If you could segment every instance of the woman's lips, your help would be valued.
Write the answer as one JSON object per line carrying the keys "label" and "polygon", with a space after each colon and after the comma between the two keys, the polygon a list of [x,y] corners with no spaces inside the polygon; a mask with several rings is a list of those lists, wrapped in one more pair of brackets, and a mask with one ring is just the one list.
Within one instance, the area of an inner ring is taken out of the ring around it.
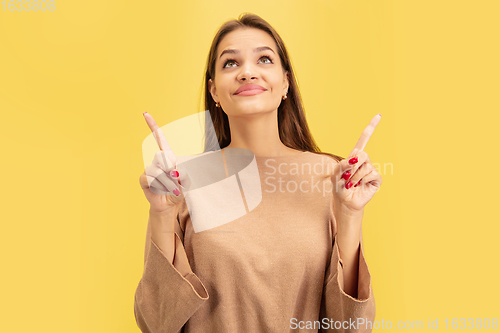
{"label": "woman's lips", "polygon": [[249,96],[259,94],[265,91],[266,90],[258,89],[254,89],[250,90],[246,90],[234,95],[241,96]]}

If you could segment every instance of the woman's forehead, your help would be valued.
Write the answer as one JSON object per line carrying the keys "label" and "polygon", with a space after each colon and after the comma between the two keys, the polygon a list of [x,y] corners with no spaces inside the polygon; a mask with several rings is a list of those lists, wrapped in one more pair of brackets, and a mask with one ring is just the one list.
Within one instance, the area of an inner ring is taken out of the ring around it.
{"label": "woman's forehead", "polygon": [[267,33],[259,29],[253,28],[249,28],[247,29],[238,29],[226,35],[221,41],[218,46],[217,55],[219,56],[221,52],[227,49],[232,49],[240,51],[246,49],[252,49],[257,47],[266,46],[270,47],[276,53],[276,44],[273,38]]}

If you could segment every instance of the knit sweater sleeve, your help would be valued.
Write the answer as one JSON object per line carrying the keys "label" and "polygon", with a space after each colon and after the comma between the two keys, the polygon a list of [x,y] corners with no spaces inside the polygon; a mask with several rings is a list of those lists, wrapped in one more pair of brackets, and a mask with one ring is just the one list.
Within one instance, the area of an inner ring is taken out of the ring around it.
{"label": "knit sweater sleeve", "polygon": [[320,312],[320,320],[328,321],[328,325],[324,325],[325,329],[319,332],[371,332],[371,325],[374,321],[375,315],[375,302],[373,292],[371,285],[371,277],[364,254],[362,242],[360,244],[358,274],[358,283],[357,298],[352,297],[345,292],[343,288],[344,284],[343,277],[343,262],[339,255],[337,236],[336,234],[333,241],[333,247],[330,265],[327,269],[326,273],[321,305]]}
{"label": "knit sweater sleeve", "polygon": [[196,274],[192,270],[184,246],[184,234],[180,226],[182,219],[186,217],[187,211],[179,211],[175,225],[175,234],[171,235],[174,239],[174,256],[173,263],[169,260],[151,238],[151,227],[149,221],[146,236],[146,243],[143,274],[135,292],[134,313],[138,327],[145,333],[179,333],[188,320],[209,297],[207,290]]}

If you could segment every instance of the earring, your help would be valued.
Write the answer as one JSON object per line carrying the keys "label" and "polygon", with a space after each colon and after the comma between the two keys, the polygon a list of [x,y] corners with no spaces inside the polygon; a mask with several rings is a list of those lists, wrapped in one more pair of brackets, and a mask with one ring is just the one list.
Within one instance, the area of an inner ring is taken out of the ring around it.
{"label": "earring", "polygon": [[219,102],[215,102],[217,103],[215,104],[218,109],[220,106]]}
{"label": "earring", "polygon": [[287,99],[287,95],[286,93],[283,97],[283,100],[286,100]]}

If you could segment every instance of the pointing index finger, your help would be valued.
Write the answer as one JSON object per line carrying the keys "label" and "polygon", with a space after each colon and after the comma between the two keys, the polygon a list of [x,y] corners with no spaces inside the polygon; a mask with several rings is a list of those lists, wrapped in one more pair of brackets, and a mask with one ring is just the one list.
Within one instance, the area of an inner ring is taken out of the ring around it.
{"label": "pointing index finger", "polygon": [[167,156],[167,161],[164,161],[166,167],[170,169],[176,165],[176,157],[167,140],[164,134],[161,129],[156,123],[153,117],[149,113],[145,112],[143,114],[147,123],[155,138],[161,151],[163,151]]}
{"label": "pointing index finger", "polygon": [[369,124],[364,130],[354,148],[351,152],[349,156],[349,158],[354,157],[358,151],[363,151],[370,138],[379,122],[381,118],[381,114],[380,113],[375,116],[372,119]]}

